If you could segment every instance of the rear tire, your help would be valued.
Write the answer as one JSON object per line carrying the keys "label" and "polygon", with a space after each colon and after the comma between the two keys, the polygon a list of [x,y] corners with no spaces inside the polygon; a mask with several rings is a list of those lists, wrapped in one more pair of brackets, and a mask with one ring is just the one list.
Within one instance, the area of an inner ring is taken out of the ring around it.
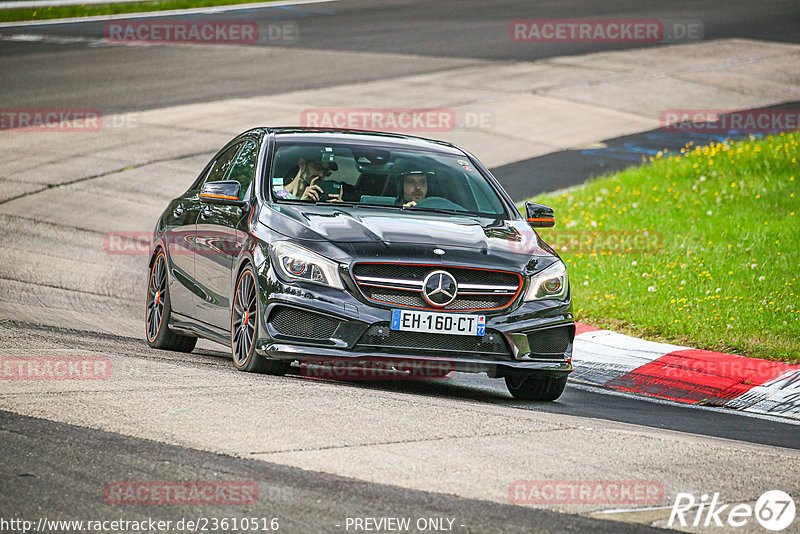
{"label": "rear tire", "polygon": [[506,385],[509,391],[514,398],[520,400],[547,401],[553,401],[560,397],[564,390],[567,382],[567,376],[558,376],[531,374],[512,374],[504,377]]}
{"label": "rear tire", "polygon": [[284,375],[289,369],[291,363],[287,361],[269,359],[258,354],[255,349],[259,321],[258,288],[255,276],[249,264],[239,275],[232,301],[231,328],[231,347],[234,363],[237,369],[246,372],[255,372],[276,375]]}
{"label": "rear tire", "polygon": [[150,347],[158,349],[190,353],[194,348],[197,341],[196,337],[180,335],[171,331],[168,326],[171,313],[171,307],[168,288],[168,277],[165,254],[159,250],[154,258],[150,271],[146,304],[146,315],[145,320],[146,336]]}

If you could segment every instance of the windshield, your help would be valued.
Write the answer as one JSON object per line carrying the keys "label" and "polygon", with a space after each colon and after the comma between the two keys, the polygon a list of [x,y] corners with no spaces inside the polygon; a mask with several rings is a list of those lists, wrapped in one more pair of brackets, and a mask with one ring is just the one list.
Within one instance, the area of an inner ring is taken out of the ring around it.
{"label": "windshield", "polygon": [[464,156],[422,151],[406,148],[391,148],[387,149],[343,144],[317,144],[283,143],[277,142],[269,183],[275,199],[279,202],[339,203],[386,208],[478,214],[486,216],[501,217],[505,215],[503,203],[484,175]]}

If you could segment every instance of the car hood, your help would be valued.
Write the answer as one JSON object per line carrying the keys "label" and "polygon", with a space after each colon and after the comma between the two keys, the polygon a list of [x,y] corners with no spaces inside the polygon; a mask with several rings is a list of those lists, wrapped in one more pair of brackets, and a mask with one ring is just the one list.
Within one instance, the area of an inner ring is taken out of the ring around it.
{"label": "car hood", "polygon": [[[366,208],[279,204],[272,206],[264,222],[274,230],[296,241],[327,242],[354,258],[371,257],[382,261],[396,259],[432,260],[494,266],[505,265],[514,270],[537,270],[557,257],[551,248],[522,220],[502,220],[466,215],[456,215]],[[437,248],[446,253],[442,255],[432,252]]]}

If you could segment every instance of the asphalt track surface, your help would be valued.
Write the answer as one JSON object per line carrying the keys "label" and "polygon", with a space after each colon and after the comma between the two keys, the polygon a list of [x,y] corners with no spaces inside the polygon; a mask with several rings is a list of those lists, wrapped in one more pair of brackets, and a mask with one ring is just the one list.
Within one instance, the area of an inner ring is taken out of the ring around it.
{"label": "asphalt track surface", "polygon": [[[259,461],[247,460],[174,446],[0,411],[3,462],[0,468],[0,509],[7,518],[11,510],[19,518],[73,519],[146,521],[150,518],[175,524],[182,519],[217,518],[277,518],[283,532],[345,532],[347,517],[384,517],[447,518],[453,520],[452,531],[459,533],[482,533],[489,532],[520,533],[531,532],[532,526],[539,532],[596,532],[600,533],[661,532],[665,530],[516,506],[498,504],[353,480]],[[131,507],[106,504],[102,493],[106,483],[130,479],[143,480],[223,481],[243,481],[258,484],[258,501],[248,505],[141,506]]]}
{"label": "asphalt track surface", "polygon": [[[346,517],[443,517],[455,519],[455,532],[650,532],[648,527],[542,510],[371,483],[267,462],[240,458],[0,411],[0,513],[0,517],[59,520],[108,520],[122,518],[129,521],[213,518],[278,517],[284,532],[343,532]],[[397,393],[410,397],[439,397],[463,403],[465,409],[473,402],[505,406],[510,410],[536,410],[559,415],[575,415],[595,420],[607,420],[798,449],[798,426],[764,419],[652,401],[631,396],[606,395],[571,384],[556,403],[528,403],[511,400],[499,381],[479,375],[458,374],[454,379],[405,382],[338,382],[336,387],[366,389],[377,395]],[[258,502],[249,505],[123,506],[107,503],[103,495],[104,485],[118,481],[241,481],[258,484]],[[87,332],[1,321],[0,326],[18,332],[11,344],[46,345],[64,349],[92,347],[94,351],[142,361],[152,360],[153,352],[142,340]],[[224,351],[197,349],[194,354],[164,353],[184,366],[230,368],[230,359]],[[295,367],[282,381],[306,381]]]}
{"label": "asphalt track surface", "polygon": [[[512,399],[501,380],[487,378],[485,374],[456,373],[450,380],[380,381],[338,381],[339,386],[373,389],[376,393],[389,392],[495,404],[522,410],[535,410],[556,415],[571,415],[627,423],[661,429],[800,450],[800,425],[775,417],[761,418],[721,409],[689,406],[674,402],[652,399],[626,394],[609,394],[603,389],[570,383],[562,396],[554,403],[525,402]],[[132,358],[144,359],[162,353],[150,349],[143,340],[85,331],[40,326],[11,321],[0,321],[0,327],[6,327],[25,332],[25,342],[37,346],[49,345],[55,347],[78,350],[89,347],[102,353],[122,354]],[[222,345],[211,344],[212,349],[197,349],[191,354],[166,353],[187,365],[210,365],[227,368],[231,365],[230,356]],[[303,379],[300,370],[295,364],[288,374],[287,379]],[[10,347],[18,346],[19,342],[11,341]]]}
{"label": "asphalt track surface", "polygon": [[[615,50],[654,45],[585,43],[524,44],[509,41],[508,24],[515,19],[582,18],[657,19],[675,21],[700,20],[704,29],[704,40],[736,37],[800,43],[800,3],[790,0],[755,2],[744,0],[697,2],[692,0],[639,2],[628,0],[605,2],[580,1],[538,2],[500,0],[489,2],[450,0],[431,2],[424,0],[391,0],[361,1],[346,0],[326,3],[235,11],[202,17],[211,20],[256,20],[260,25],[293,20],[299,27],[299,40],[289,47],[310,52],[300,58],[281,54],[278,46],[145,46],[108,48],[82,42],[24,42],[0,40],[0,107],[92,107],[108,113],[149,109],[173,105],[259,95],[393,78],[397,76],[475,64],[488,60],[525,61],[608,50]],[[85,38],[102,41],[104,22],[12,28],[0,28],[0,39],[19,34]],[[384,54],[399,54],[394,58],[380,56]]]}
{"label": "asphalt track surface", "polygon": [[[491,169],[495,176],[502,177],[504,189],[515,199],[525,199],[538,194],[561,189],[580,184],[594,177],[616,172],[639,163],[665,149],[676,153],[689,142],[699,145],[703,145],[721,141],[725,139],[742,139],[749,136],[745,134],[729,134],[699,133],[684,135],[677,133],[665,133],[660,128],[649,131],[603,140],[602,148],[561,150],[545,155],[516,162]],[[759,109],[797,109],[800,105],[800,101],[792,101],[770,106],[759,107]]]}
{"label": "asphalt track surface", "polygon": [[[303,54],[304,61],[282,56],[280,47],[262,46],[236,47],[96,47],[102,36],[102,23],[0,29],[0,107],[101,107],[106,113],[139,110],[375,80],[496,61],[525,61],[641,45],[525,45],[508,42],[508,22],[517,18],[652,18],[703,21],[705,39],[735,37],[800,43],[800,4],[794,1],[758,2],[650,2],[644,7],[635,2],[493,2],[490,8],[484,3],[452,0],[432,3],[416,1],[335,2],[293,8],[246,10],[216,16],[227,19],[254,18],[262,22],[290,20],[298,22],[302,37],[293,47]],[[463,526],[456,532],[531,532],[599,532],[650,531],[648,527],[592,519],[578,515],[494,503],[365,482],[264,462],[237,458],[4,412],[0,413],[0,516],[103,519],[112,517],[174,519],[191,516],[220,515],[219,510],[167,507],[152,509],[111,508],[104,503],[99,489],[108,480],[209,480],[218,477],[256,481],[267,499],[263,507],[226,509],[226,516],[280,516],[287,532],[342,532],[341,520],[354,516],[456,517]],[[799,426],[771,418],[761,418],[618,395],[570,384],[558,403],[521,403],[510,398],[500,382],[480,376],[458,375],[454,380],[405,383],[341,383],[339,387],[368,389],[377,396],[389,393],[500,405],[510,410],[534,410],[557,416],[568,415],[790,449],[800,449]],[[37,343],[51,342],[63,348],[93,347],[137,360],[151,353],[142,340],[3,321]],[[508,174],[563,173],[566,185],[604,169],[629,164],[624,160],[598,155],[594,164],[569,152],[505,166]],[[231,366],[225,353],[199,349],[197,355],[173,355],[185,365]],[[24,42],[6,39],[17,34],[76,37],[84,40]],[[393,61],[378,61],[386,53],[399,54]],[[647,131],[634,140],[644,144]],[[295,372],[284,380],[300,380]]]}

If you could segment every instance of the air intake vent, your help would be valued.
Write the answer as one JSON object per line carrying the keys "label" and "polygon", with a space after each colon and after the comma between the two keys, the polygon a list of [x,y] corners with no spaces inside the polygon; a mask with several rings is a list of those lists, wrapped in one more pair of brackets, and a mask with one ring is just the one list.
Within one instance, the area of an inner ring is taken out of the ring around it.
{"label": "air intake vent", "polygon": [[333,335],[339,324],[337,320],[318,314],[285,306],[279,306],[274,308],[270,316],[269,322],[277,331],[281,335],[315,340],[328,339]]}
{"label": "air intake vent", "polygon": [[559,357],[563,356],[569,345],[572,339],[571,331],[571,327],[558,327],[544,330],[528,334],[528,340],[532,356],[551,357]]}

